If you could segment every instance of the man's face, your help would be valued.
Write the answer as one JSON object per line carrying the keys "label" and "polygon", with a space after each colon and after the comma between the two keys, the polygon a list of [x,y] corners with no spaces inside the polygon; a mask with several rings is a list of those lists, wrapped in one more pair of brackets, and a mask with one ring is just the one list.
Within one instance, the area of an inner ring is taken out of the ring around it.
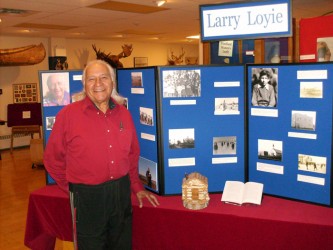
{"label": "man's face", "polygon": [[104,102],[108,102],[112,93],[113,85],[111,77],[107,67],[104,65],[99,63],[95,63],[91,65],[86,69],[85,90],[85,91],[88,97],[96,104],[100,104]]}
{"label": "man's face", "polygon": [[260,79],[262,84],[262,85],[266,85],[269,81],[269,79],[267,75],[263,75],[263,77],[262,75]]}
{"label": "man's face", "polygon": [[63,79],[60,77],[56,75],[52,75],[50,80],[49,87],[50,91],[52,92],[54,97],[58,99],[63,97],[64,93],[64,88]]}

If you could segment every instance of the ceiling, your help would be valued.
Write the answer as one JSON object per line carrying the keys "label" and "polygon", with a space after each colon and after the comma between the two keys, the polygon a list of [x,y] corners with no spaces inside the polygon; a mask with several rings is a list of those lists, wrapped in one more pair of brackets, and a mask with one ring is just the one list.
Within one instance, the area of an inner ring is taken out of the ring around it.
{"label": "ceiling", "polygon": [[[116,1],[98,0],[0,0],[0,8],[26,10],[26,12],[21,14],[14,14],[0,13],[1,22],[0,25],[0,34],[8,36],[19,36],[52,37],[122,41],[123,42],[147,42],[180,43],[196,42],[197,41],[186,37],[200,34],[199,9],[199,5],[233,2],[238,2],[238,0],[167,0],[166,4],[158,8],[154,0],[128,0],[124,1],[120,0]],[[292,9],[293,17],[297,19],[321,16],[329,13],[332,14],[333,8],[333,0],[293,0]]]}

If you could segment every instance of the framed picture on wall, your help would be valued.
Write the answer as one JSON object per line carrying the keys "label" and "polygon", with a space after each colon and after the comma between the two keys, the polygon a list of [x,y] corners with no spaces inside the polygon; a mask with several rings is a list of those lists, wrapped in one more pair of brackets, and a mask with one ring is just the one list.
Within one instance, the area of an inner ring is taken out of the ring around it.
{"label": "framed picture on wall", "polygon": [[37,83],[20,83],[16,84],[13,84],[13,103],[32,103],[37,102]]}
{"label": "framed picture on wall", "polygon": [[134,67],[147,67],[148,65],[148,58],[146,57],[134,57]]}

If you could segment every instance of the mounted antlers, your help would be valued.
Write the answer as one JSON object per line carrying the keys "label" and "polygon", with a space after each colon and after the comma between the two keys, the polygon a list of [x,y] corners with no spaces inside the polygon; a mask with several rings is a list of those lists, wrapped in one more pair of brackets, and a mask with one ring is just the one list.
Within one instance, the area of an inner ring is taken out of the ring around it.
{"label": "mounted antlers", "polygon": [[122,47],[122,52],[117,55],[111,55],[111,53],[105,54],[107,53],[105,53],[99,49],[97,50],[96,46],[93,44],[92,46],[96,54],[96,58],[102,60],[106,61],[109,64],[114,68],[123,68],[123,64],[119,61],[121,58],[125,58],[131,55],[131,54],[133,50],[132,45],[130,45],[124,44]]}
{"label": "mounted antlers", "polygon": [[178,65],[182,63],[183,63],[183,58],[185,54],[185,52],[183,48],[182,49],[181,54],[179,56],[175,56],[172,50],[171,53],[171,58],[168,57],[168,61],[169,65]]}

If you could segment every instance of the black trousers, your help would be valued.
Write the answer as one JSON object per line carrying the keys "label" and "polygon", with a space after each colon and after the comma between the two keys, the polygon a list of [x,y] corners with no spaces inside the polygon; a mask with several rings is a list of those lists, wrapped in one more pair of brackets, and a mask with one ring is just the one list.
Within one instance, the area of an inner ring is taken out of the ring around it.
{"label": "black trousers", "polygon": [[74,240],[75,248],[81,250],[106,250],[113,249],[130,250],[132,247],[132,209],[131,202],[130,181],[128,175],[117,180],[111,181],[98,185],[70,184],[70,197],[72,212]]}

